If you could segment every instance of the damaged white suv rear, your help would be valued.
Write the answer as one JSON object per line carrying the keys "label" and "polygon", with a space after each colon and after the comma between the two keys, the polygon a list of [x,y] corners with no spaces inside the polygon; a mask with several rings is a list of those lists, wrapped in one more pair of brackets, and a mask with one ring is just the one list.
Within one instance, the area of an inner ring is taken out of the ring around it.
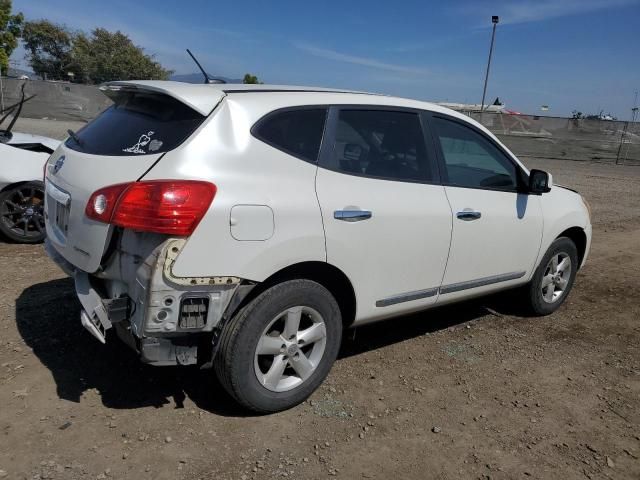
{"label": "damaged white suv rear", "polygon": [[490,132],[468,118],[436,105],[384,96],[309,88],[229,85],[193,85],[170,82],[115,82],[101,87],[115,104],[54,151],[45,169],[47,252],[74,279],[84,327],[103,343],[115,332],[149,364],[214,367],[223,386],[245,407],[262,412],[282,410],[303,401],[322,383],[338,354],[343,328],[388,318],[519,286],[523,301],[535,314],[551,314],[564,301],[590,248],[591,228],[587,204],[577,192],[553,185],[549,174],[536,170],[528,171]]}

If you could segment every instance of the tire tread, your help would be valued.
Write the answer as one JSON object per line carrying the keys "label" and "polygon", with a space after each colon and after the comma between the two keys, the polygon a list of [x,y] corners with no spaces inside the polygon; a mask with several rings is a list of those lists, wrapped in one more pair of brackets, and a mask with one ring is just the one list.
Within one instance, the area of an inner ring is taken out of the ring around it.
{"label": "tire tread", "polygon": [[[574,242],[568,237],[558,237],[550,246],[542,258],[534,273],[532,280],[526,285],[524,290],[527,313],[537,316],[543,316],[548,315],[556,311],[564,302],[570,293],[574,283],[578,264],[578,259],[577,248]],[[570,256],[572,264],[572,269],[570,281],[563,298],[552,304],[544,303],[539,292],[539,283],[552,254],[560,252],[564,251]]]}
{"label": "tire tread", "polygon": [[256,412],[265,413],[277,411],[271,408],[265,408],[256,404],[242,394],[241,388],[237,383],[238,376],[234,374],[237,363],[238,348],[234,348],[237,343],[237,339],[246,323],[251,320],[252,314],[258,310],[264,305],[273,301],[276,296],[284,295],[288,292],[293,292],[305,289],[314,289],[333,300],[332,311],[339,316],[340,312],[337,304],[326,288],[314,281],[303,279],[295,279],[274,285],[264,291],[237,312],[222,329],[220,340],[214,359],[214,368],[217,376],[224,389],[243,407]]}

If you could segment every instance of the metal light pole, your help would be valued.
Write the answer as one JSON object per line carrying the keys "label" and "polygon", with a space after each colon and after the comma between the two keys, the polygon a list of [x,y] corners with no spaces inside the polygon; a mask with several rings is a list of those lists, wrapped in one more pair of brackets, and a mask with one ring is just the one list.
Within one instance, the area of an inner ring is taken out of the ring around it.
{"label": "metal light pole", "polygon": [[620,143],[616,159],[616,165],[621,163],[624,164],[626,160],[629,149],[629,143],[626,144],[626,150],[622,162],[620,162],[622,149],[625,144],[625,140],[630,122],[634,125],[639,108],[637,105],[638,97],[638,92],[636,89],[633,106],[631,110],[632,113],[631,120],[626,122],[622,131]]}
{"label": "metal light pole", "polygon": [[483,112],[485,108],[485,99],[488,79],[490,68],[492,56],[496,27],[499,21],[499,16],[492,16],[492,23],[493,25],[491,41],[489,54],[488,61],[485,78],[481,107],[481,112]]}

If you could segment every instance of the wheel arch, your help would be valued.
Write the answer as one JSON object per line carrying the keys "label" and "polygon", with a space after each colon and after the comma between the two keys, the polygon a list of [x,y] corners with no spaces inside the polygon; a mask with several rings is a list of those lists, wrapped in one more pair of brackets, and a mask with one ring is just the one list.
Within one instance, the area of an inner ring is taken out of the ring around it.
{"label": "wheel arch", "polygon": [[328,263],[319,261],[306,261],[286,266],[255,286],[242,301],[240,305],[234,310],[233,314],[261,293],[270,287],[288,280],[305,279],[314,281],[325,287],[335,297],[341,312],[342,322],[345,327],[349,326],[355,321],[356,307],[356,300],[355,291],[349,278],[338,268]]}
{"label": "wheel arch", "polygon": [[0,193],[2,193],[6,191],[14,188],[24,184],[33,183],[38,183],[44,190],[44,183],[40,180],[22,180],[17,182],[9,183],[5,184],[4,186],[0,188]]}
{"label": "wheel arch", "polygon": [[576,246],[578,253],[578,270],[583,262],[586,253],[587,245],[587,237],[586,233],[583,228],[576,226],[566,229],[555,238],[565,237],[570,239]]}

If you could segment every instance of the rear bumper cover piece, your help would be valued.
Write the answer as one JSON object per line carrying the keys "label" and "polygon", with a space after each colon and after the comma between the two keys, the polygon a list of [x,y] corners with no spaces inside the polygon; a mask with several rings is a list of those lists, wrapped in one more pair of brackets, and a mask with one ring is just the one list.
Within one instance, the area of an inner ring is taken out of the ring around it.
{"label": "rear bumper cover piece", "polygon": [[76,271],[74,276],[76,293],[83,308],[81,315],[81,323],[93,336],[103,343],[105,343],[105,337],[106,331],[112,327],[112,323],[109,318],[101,298],[94,288],[91,286],[88,273],[80,271]]}

